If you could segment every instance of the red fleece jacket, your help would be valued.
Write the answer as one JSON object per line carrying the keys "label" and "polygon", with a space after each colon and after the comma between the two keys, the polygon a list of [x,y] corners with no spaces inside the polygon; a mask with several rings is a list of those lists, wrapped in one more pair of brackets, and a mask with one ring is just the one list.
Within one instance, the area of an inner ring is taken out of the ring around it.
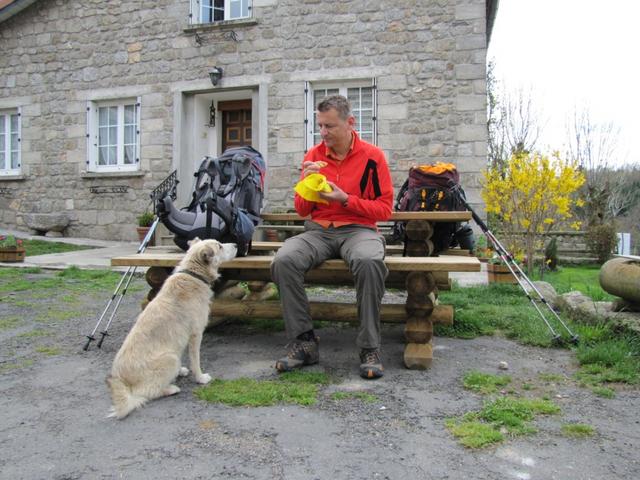
{"label": "red fleece jacket", "polygon": [[302,216],[311,215],[312,220],[328,221],[335,222],[339,225],[350,224],[362,224],[376,229],[376,221],[386,221],[391,216],[393,200],[393,186],[389,169],[384,154],[381,149],[361,140],[355,133],[353,146],[345,159],[339,162],[326,154],[327,148],[323,142],[313,147],[305,156],[304,161],[324,161],[328,165],[319,171],[330,181],[334,183],[349,195],[346,208],[336,201],[325,204],[307,201],[295,193],[294,205],[298,214]]}

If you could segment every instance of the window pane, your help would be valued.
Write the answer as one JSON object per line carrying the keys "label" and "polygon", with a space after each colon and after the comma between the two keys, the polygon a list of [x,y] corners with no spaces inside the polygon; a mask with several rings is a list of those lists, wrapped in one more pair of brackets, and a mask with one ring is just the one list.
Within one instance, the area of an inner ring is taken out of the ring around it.
{"label": "window pane", "polygon": [[224,0],[215,0],[214,5],[213,13],[214,17],[214,21],[220,21],[224,20]]}
{"label": "window pane", "polygon": [[361,88],[361,108],[366,109],[371,109],[373,106],[373,90],[371,87]]}
{"label": "window pane", "polygon": [[108,109],[103,107],[102,107],[98,109],[98,122],[99,126],[103,126],[108,124]]}
{"label": "window pane", "polygon": [[5,154],[3,150],[1,151],[0,152],[0,169],[4,169],[8,167],[5,166]]}
{"label": "window pane", "polygon": [[353,110],[356,110],[360,108],[360,89],[358,88],[349,88],[347,91],[347,97],[351,104]]}
{"label": "window pane", "polygon": [[129,165],[134,163],[135,162],[134,151],[134,147],[132,146],[125,146],[124,153],[124,163]]}
{"label": "window pane", "polygon": [[124,131],[124,143],[127,144],[134,144],[135,142],[135,127],[133,126],[125,126]]}
{"label": "window pane", "polygon": [[241,17],[241,2],[238,0],[231,0],[230,3],[230,18],[233,19]]}
{"label": "window pane", "polygon": [[11,156],[11,167],[12,169],[16,169],[19,167],[18,164],[18,152],[16,151],[12,151]]}
{"label": "window pane", "polygon": [[106,165],[107,163],[107,158],[108,154],[107,147],[100,147],[98,148],[99,156],[98,161],[98,165]]}
{"label": "window pane", "polygon": [[11,126],[10,128],[12,133],[15,133],[17,136],[18,128],[18,122],[19,116],[17,115],[11,115]]}
{"label": "window pane", "polygon": [[111,165],[116,165],[117,163],[117,154],[116,147],[115,145],[109,147],[109,153],[108,164]]}
{"label": "window pane", "polygon": [[108,143],[108,128],[102,127],[100,127],[99,130],[98,141],[98,145],[100,146],[107,145]]}
{"label": "window pane", "polygon": [[118,107],[113,106],[115,107],[109,107],[109,125],[117,125],[118,121],[117,119],[118,117]]}
{"label": "window pane", "polygon": [[128,125],[135,124],[136,122],[136,106],[134,105],[126,105],[125,108],[125,112],[124,110],[125,115],[124,122],[125,120],[125,125],[130,124]]}
{"label": "window pane", "polygon": [[114,126],[109,128],[109,140],[108,144],[111,145],[117,145],[117,126]]}

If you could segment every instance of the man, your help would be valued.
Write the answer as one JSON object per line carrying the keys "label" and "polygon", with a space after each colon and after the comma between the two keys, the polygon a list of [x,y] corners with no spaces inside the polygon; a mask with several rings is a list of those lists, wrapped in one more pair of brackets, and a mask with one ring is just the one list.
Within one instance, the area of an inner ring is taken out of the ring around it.
{"label": "man", "polygon": [[383,236],[377,231],[376,222],[387,220],[392,212],[393,186],[388,166],[382,150],[360,139],[354,129],[355,120],[349,102],[344,96],[329,96],[317,105],[317,121],[323,141],[308,152],[303,161],[301,179],[313,173],[319,173],[325,176],[333,191],[319,194],[326,203],[307,201],[296,193],[294,203],[299,216],[312,216],[305,224],[305,232],[288,239],[277,253],[271,266],[272,278],[279,288],[287,334],[290,340],[287,355],[276,362],[276,369],[281,372],[319,362],[319,341],[315,335],[304,285],[304,273],[331,258],[343,258],[354,276],[357,295],[357,306],[360,326],[356,342],[360,350],[360,375],[366,378],[379,378],[384,374],[380,356],[380,305],[385,289],[385,281],[388,271],[384,263],[385,243]]}

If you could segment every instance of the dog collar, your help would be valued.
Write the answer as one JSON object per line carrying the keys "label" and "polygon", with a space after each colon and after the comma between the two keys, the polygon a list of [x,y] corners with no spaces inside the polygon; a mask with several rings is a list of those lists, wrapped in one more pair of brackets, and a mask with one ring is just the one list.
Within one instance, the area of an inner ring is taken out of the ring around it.
{"label": "dog collar", "polygon": [[203,282],[209,286],[211,285],[211,281],[209,280],[205,277],[201,275],[190,270],[182,270],[175,272],[178,273],[182,273],[187,274]]}

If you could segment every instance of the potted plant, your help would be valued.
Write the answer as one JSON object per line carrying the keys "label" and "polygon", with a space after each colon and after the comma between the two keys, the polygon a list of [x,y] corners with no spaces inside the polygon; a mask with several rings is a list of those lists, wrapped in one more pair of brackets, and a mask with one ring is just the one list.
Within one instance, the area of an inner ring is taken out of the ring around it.
{"label": "potted plant", "polygon": [[[488,261],[487,265],[488,281],[490,283],[502,283],[517,284],[517,280],[508,267],[496,253]],[[518,263],[518,258],[513,259]]]}
{"label": "potted plant", "polygon": [[23,262],[25,258],[25,251],[21,239],[17,239],[12,235],[8,235],[4,236],[0,236],[0,262]]}
{"label": "potted plant", "polygon": [[[155,218],[154,213],[148,210],[146,210],[136,218],[138,223],[137,230],[139,241],[142,242],[146,236],[150,228],[153,224]],[[153,235],[148,245],[154,245],[154,240]]]}
{"label": "potted plant", "polygon": [[481,235],[477,238],[474,252],[476,257],[482,262],[486,263],[491,259],[494,253],[492,249],[487,245],[487,239],[485,235]]}

